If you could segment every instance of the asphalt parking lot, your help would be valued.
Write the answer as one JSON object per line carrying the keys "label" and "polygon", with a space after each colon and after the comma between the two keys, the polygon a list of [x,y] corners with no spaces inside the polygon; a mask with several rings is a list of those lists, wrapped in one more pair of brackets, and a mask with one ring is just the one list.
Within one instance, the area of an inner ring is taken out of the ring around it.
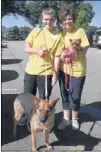
{"label": "asphalt parking lot", "polygon": [[[68,128],[62,132],[57,131],[57,126],[59,122],[62,117],[62,110],[61,97],[56,107],[56,113],[55,126],[53,131],[50,135],[50,141],[51,143],[54,147],[54,152],[63,151],[69,152],[72,151],[80,151],[80,152],[85,150],[88,151],[101,151],[101,49],[93,48],[89,48],[87,54],[87,75],[85,84],[82,96],[81,105],[80,118],[81,116],[81,127],[79,131],[73,131],[70,126],[70,128]],[[1,140],[2,151],[4,152],[9,151],[9,152],[14,151],[23,151],[27,152],[27,151],[31,152],[31,136],[28,132],[26,128],[27,127],[20,127],[18,128],[19,132],[17,140],[12,138],[13,122],[13,102],[15,98],[19,93],[23,92],[23,88],[24,70],[28,56],[28,55],[24,53],[24,41],[9,41],[8,44],[8,48],[2,48],[2,58],[1,62],[2,66],[1,76],[2,80],[2,92],[1,111],[2,109],[1,116],[1,128],[2,126],[1,135],[2,135]],[[44,152],[46,151],[44,143],[44,133],[39,133],[37,136],[37,146],[39,151],[43,151]],[[60,92],[59,88],[58,83],[57,83],[52,92],[51,98],[54,99],[58,97],[60,97]]]}

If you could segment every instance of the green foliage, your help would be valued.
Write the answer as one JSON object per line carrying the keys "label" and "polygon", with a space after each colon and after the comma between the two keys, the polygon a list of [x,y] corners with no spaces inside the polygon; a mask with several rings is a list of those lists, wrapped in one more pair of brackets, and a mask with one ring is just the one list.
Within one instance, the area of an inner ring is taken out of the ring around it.
{"label": "green foliage", "polygon": [[58,13],[61,7],[68,8],[69,8],[75,11],[76,17],[76,25],[77,27],[81,27],[85,29],[89,29],[89,24],[94,16],[95,12],[94,14],[93,8],[90,3],[86,3],[82,2],[85,0],[75,0],[53,1],[28,1],[24,0],[22,1],[14,0],[10,1],[8,0],[4,1],[4,0],[2,2],[2,8],[1,13],[2,11],[2,18],[5,15],[10,14],[8,13],[18,14],[24,17],[32,26],[36,26],[36,24],[37,24],[41,25],[40,16],[41,12],[43,8],[47,8],[49,6],[55,9],[56,13],[57,23],[58,26],[60,26],[59,22]]}
{"label": "green foliage", "polygon": [[2,5],[1,10],[1,17],[5,17],[3,16],[8,15],[11,13],[14,14],[18,14],[24,16],[22,15],[26,13],[24,13],[25,11],[26,1],[25,3],[26,0],[21,1],[15,0],[2,0],[1,7]]}
{"label": "green foliage", "polygon": [[12,40],[10,39],[15,40],[13,39],[18,40],[24,39],[22,40],[24,40],[30,32],[32,29],[29,27],[25,27],[27,26],[21,27],[19,28],[18,26],[14,26],[9,28],[7,28],[3,26],[2,27],[2,38],[4,38],[8,40]]}
{"label": "green foliage", "polygon": [[94,16],[95,14],[92,7],[89,3],[81,3],[78,10],[76,21],[76,25],[77,27],[81,27],[85,29],[88,29],[89,28],[89,24]]}
{"label": "green foliage", "polygon": [[97,29],[101,29],[101,25],[100,27]]}
{"label": "green foliage", "polygon": [[[31,2],[28,4],[26,4],[25,10],[25,14],[24,15],[26,16],[24,16],[29,23],[34,26],[38,23],[40,19],[40,15],[41,11],[40,2]],[[29,13],[28,14],[28,12],[29,12]]]}
{"label": "green foliage", "polygon": [[[89,28],[89,24],[91,21],[94,15],[94,12],[92,7],[91,4],[87,3],[83,3],[83,1],[77,1],[69,0],[67,1],[42,1],[40,4],[40,1],[29,2],[26,6],[26,8],[25,12],[30,12],[30,17],[28,18],[27,19],[30,24],[34,26],[39,23],[41,24],[40,21],[40,14],[43,8],[50,6],[51,7],[55,9],[56,13],[57,23],[59,27],[59,22],[58,13],[61,7],[68,8],[69,8],[75,11],[76,17],[76,25],[77,27],[81,27],[85,29],[88,29]],[[25,16],[26,18],[26,15]]]}
{"label": "green foliage", "polygon": [[[67,0],[69,1],[46,1],[48,2],[44,1],[43,0],[40,4],[40,1],[36,1],[30,2],[27,4],[26,3],[25,12],[27,13],[25,13],[25,17],[30,24],[34,26],[39,23],[41,24],[40,19],[40,15],[43,8],[52,7],[54,10],[55,8],[56,13],[57,23],[59,25],[58,21],[59,23],[58,13],[61,7],[66,7],[67,9],[67,7],[72,9],[78,7],[76,6],[80,5],[80,1],[75,1],[75,2],[71,0]],[[28,13],[29,13],[29,17],[26,16],[27,14]]]}
{"label": "green foliage", "polygon": [[99,28],[95,26],[90,26],[89,25],[88,30],[97,30]]}
{"label": "green foliage", "polygon": [[25,27],[20,27],[19,30],[19,34],[21,35],[26,34],[24,35],[28,35],[32,29],[30,27],[24,26]]}
{"label": "green foliage", "polygon": [[19,35],[19,30],[18,26],[14,26],[12,31],[15,38],[16,37]]}

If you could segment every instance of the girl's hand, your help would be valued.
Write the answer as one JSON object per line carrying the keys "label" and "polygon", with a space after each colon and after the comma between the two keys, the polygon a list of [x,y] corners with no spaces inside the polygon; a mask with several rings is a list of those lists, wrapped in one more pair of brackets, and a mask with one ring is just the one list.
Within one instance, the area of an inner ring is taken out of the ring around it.
{"label": "girl's hand", "polygon": [[40,50],[39,49],[38,54],[40,57],[45,57],[47,53],[47,50]]}
{"label": "girl's hand", "polygon": [[61,57],[60,57],[63,62],[65,61],[65,58],[70,58],[70,52],[65,52],[64,50],[61,54]]}
{"label": "girl's hand", "polygon": [[55,73],[52,77],[52,85],[51,83],[52,87],[54,87],[57,81],[57,75]]}

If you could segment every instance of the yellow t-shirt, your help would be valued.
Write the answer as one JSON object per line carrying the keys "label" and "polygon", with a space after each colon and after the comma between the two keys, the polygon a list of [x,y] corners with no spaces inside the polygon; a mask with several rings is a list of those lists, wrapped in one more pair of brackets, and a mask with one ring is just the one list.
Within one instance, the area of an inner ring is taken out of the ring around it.
{"label": "yellow t-shirt", "polygon": [[53,33],[49,32],[46,28],[36,28],[34,29],[33,29],[26,39],[26,42],[33,48],[37,49],[41,49],[48,50],[48,52],[46,56],[45,57],[41,57],[36,54],[34,54],[34,53],[29,56],[29,59],[26,66],[25,70],[28,74],[35,75],[52,75],[54,71],[54,57],[56,56],[60,56],[61,52],[63,49],[63,45],[64,45],[61,40],[62,38],[63,40],[63,38],[62,34],[55,29]]}
{"label": "yellow t-shirt", "polygon": [[[76,56],[75,60],[72,61],[71,68],[69,64],[67,67],[67,73],[75,77],[80,77],[85,76],[86,70],[86,55],[80,55],[78,52],[77,58]],[[81,47],[85,47],[89,46],[88,38],[87,37],[84,30],[81,28],[77,29],[76,29],[74,33],[71,33],[67,32],[64,28],[64,31],[62,32],[64,39],[65,44],[65,48],[69,48],[68,47],[70,44],[70,39],[81,39]],[[60,69],[65,73],[66,73],[66,65],[65,63],[61,63],[61,65]]]}

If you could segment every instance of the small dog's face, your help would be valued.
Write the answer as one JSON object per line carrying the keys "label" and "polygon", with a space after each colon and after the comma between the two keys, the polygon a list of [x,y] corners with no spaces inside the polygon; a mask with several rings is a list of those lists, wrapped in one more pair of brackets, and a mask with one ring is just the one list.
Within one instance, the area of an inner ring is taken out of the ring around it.
{"label": "small dog's face", "polygon": [[43,123],[47,120],[48,114],[51,110],[52,112],[52,110],[55,106],[59,99],[58,97],[56,100],[45,100],[39,99],[33,96],[34,101],[36,105],[36,109],[37,107],[36,111],[39,116],[40,123],[41,122]]}
{"label": "small dog's face", "polygon": [[76,51],[80,50],[81,44],[81,39],[70,39],[71,45],[74,51]]}

